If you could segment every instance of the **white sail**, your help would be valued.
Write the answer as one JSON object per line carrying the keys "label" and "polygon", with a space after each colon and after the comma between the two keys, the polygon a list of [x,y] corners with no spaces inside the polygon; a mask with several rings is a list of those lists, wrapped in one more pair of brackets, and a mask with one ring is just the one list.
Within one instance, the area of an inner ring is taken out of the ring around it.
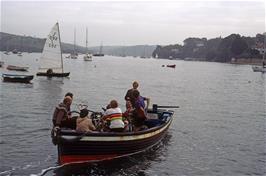
{"label": "white sail", "polygon": [[59,25],[60,24],[56,23],[47,37],[43,50],[40,60],[40,64],[39,71],[41,72],[45,72],[49,69],[51,69],[56,73],[62,73],[63,71],[63,65],[61,49],[61,45],[59,29]]}

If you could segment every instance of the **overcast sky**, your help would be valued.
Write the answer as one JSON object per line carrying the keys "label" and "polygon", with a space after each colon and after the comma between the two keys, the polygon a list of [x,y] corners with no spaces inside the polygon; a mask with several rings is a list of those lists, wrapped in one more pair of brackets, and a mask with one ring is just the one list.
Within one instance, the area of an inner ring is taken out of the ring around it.
{"label": "overcast sky", "polygon": [[265,1],[179,1],[175,2],[171,1],[166,2],[160,1],[148,1],[144,2],[138,1],[125,2],[119,1],[102,1],[98,2],[92,1],[87,2],[81,1],[77,2],[65,1],[44,1],[40,2],[28,1],[1,1],[1,31],[14,34],[25,35],[29,35],[44,38],[48,35],[53,25],[58,21],[60,26],[61,37],[63,42],[73,43],[74,37],[74,28],[76,28],[77,38],[77,44],[85,46],[86,30],[88,26],[89,36],[89,46],[95,46],[103,42],[104,45],[125,45],[148,44],[183,44],[183,40],[189,37],[201,37],[212,38],[221,36],[225,37],[233,33],[237,33],[247,36],[254,36],[265,31]]}

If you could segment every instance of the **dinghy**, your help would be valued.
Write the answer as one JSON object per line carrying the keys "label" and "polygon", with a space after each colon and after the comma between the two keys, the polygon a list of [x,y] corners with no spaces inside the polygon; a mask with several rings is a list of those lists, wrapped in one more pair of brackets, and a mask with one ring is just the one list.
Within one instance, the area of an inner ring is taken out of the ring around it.
{"label": "dinghy", "polygon": [[8,65],[6,69],[14,71],[26,71],[24,72],[28,71],[28,68],[30,67],[25,67],[10,65]]}
{"label": "dinghy", "polygon": [[37,76],[57,77],[65,77],[69,76],[70,72],[64,72],[63,65],[62,51],[61,46],[61,42],[59,29],[59,25],[60,24],[56,23],[49,34],[46,40],[40,60],[40,64],[39,71],[37,74]]}
{"label": "dinghy", "polygon": [[174,64],[171,65],[167,65],[167,67],[174,68],[177,66]]}
{"label": "dinghy", "polygon": [[9,74],[2,74],[3,81],[6,82],[11,82],[26,83],[31,83],[29,82],[33,79],[34,75],[25,75]]}

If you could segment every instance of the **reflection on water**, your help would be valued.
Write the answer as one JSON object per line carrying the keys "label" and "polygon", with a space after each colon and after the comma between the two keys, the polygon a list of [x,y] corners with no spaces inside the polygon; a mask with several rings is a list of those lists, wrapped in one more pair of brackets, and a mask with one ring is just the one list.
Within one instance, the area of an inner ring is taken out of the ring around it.
{"label": "reflection on water", "polygon": [[71,164],[55,170],[54,173],[57,176],[70,176],[91,175],[91,176],[102,175],[118,176],[127,175],[146,175],[146,172],[150,166],[153,161],[159,162],[163,161],[164,157],[167,152],[167,147],[166,147],[171,139],[171,134],[167,133],[160,143],[152,148],[144,152],[130,156],[116,159],[112,160],[95,163]]}

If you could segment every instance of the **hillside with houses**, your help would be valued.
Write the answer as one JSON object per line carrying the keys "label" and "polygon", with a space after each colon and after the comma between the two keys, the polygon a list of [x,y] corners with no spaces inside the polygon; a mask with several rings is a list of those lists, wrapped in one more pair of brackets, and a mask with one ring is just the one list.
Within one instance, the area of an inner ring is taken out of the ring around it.
{"label": "hillside with houses", "polygon": [[172,59],[192,60],[205,61],[223,62],[246,63],[256,63],[261,62],[262,57],[264,52],[264,48],[265,34],[258,34],[254,37],[248,37],[242,36],[238,34],[232,34],[224,38],[220,37],[211,39],[203,38],[188,38],[183,41],[184,44],[182,45],[177,44],[164,46],[157,46],[153,53],[153,57],[159,58]]}

